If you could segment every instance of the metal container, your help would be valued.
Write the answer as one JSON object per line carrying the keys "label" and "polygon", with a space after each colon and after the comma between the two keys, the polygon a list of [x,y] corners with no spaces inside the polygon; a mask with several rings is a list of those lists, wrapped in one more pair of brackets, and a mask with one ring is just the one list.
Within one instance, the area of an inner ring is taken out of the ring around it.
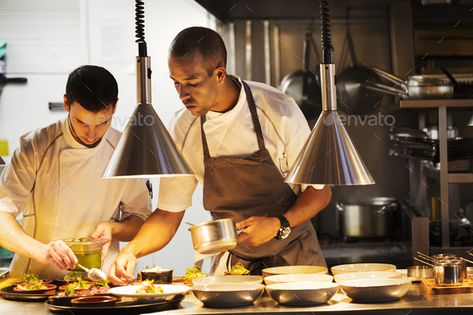
{"label": "metal container", "polygon": [[345,237],[360,238],[375,237],[386,237],[392,235],[396,229],[397,221],[397,214],[398,204],[396,199],[392,198],[379,197],[377,198],[370,199],[360,204],[349,204],[337,203],[336,206],[337,207],[340,219],[340,227],[342,232]]}
{"label": "metal container", "polygon": [[433,268],[429,266],[419,265],[414,265],[416,266],[411,266],[407,267],[407,277],[411,278],[415,278],[416,280],[420,280],[426,278],[432,278],[434,275],[434,268]]}
{"label": "metal container", "polygon": [[200,224],[191,226],[189,230],[191,234],[193,245],[195,250],[202,254],[212,254],[226,251],[235,248],[237,244],[237,233],[235,224],[232,219],[220,219],[202,223]]}
{"label": "metal container", "polygon": [[434,268],[434,276],[436,284],[442,286],[451,286],[460,285],[464,279],[466,275],[466,263],[462,260],[458,259],[456,260],[447,260],[443,262],[439,261],[435,263]]}

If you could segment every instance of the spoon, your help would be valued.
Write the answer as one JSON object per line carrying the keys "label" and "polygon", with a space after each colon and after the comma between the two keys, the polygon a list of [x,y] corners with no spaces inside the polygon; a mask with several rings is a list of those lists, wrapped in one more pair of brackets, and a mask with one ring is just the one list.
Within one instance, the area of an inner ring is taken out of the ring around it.
{"label": "spoon", "polygon": [[102,280],[107,280],[107,275],[101,270],[97,268],[90,268],[90,269],[85,267],[80,264],[77,264],[77,266],[84,270],[87,274],[88,278],[93,281]]}

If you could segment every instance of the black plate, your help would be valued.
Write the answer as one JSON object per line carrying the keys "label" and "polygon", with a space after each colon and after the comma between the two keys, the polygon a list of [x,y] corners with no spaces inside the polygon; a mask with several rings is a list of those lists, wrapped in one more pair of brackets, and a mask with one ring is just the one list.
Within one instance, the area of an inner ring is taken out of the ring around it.
{"label": "black plate", "polygon": [[43,301],[47,300],[50,296],[52,296],[56,294],[56,290],[55,289],[48,291],[39,293],[21,292],[15,292],[13,289],[17,286],[15,285],[11,285],[0,290],[0,293],[1,297],[7,300],[24,301]]}
{"label": "black plate", "polygon": [[95,306],[69,305],[56,305],[50,300],[46,301],[45,304],[50,311],[54,313],[81,314],[104,314],[104,312],[109,312],[115,314],[145,313],[181,308],[180,307],[180,302],[184,299],[185,295],[177,295],[174,299],[167,301],[162,301],[150,303],[138,303],[132,300],[123,300],[112,305]]}

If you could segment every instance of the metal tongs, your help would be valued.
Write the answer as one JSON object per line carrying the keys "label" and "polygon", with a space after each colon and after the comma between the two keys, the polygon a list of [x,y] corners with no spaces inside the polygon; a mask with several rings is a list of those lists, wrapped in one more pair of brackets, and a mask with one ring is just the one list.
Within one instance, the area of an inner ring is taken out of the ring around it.
{"label": "metal tongs", "polygon": [[80,264],[77,264],[77,266],[84,270],[87,274],[88,278],[93,281],[102,280],[107,280],[107,275],[101,270],[97,268],[90,268],[90,269],[85,267]]}

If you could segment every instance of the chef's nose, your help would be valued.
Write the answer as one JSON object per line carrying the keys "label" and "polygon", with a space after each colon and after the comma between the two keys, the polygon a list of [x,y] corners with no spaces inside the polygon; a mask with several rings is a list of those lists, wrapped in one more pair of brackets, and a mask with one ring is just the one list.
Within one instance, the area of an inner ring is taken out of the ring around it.
{"label": "chef's nose", "polygon": [[189,92],[187,88],[183,85],[179,85],[177,89],[179,96],[180,99],[183,100],[184,100],[189,97]]}
{"label": "chef's nose", "polygon": [[87,139],[92,141],[93,140],[96,138],[97,132],[96,128],[93,127],[89,127],[86,134]]}

